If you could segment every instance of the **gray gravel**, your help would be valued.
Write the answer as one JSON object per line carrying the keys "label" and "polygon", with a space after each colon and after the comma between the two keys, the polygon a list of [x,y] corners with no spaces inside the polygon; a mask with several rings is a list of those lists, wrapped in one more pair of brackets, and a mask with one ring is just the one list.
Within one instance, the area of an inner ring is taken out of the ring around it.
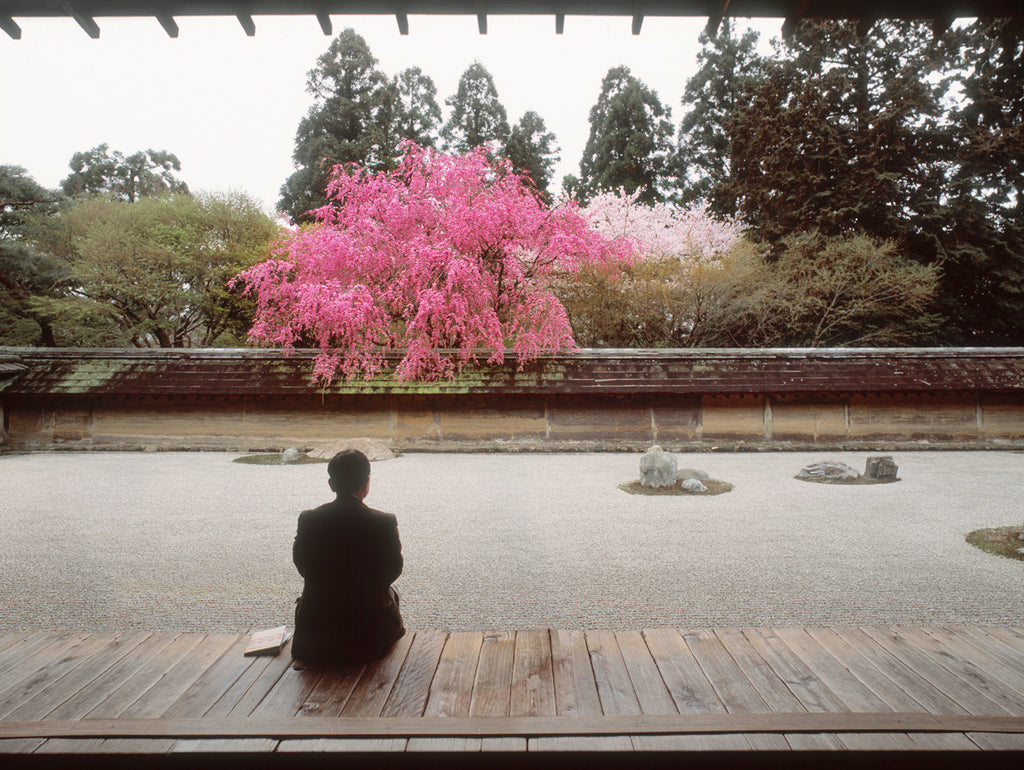
{"label": "gray gravel", "polygon": [[[844,486],[807,483],[792,478],[802,466],[820,459],[836,459],[863,469],[866,453],[679,454],[680,467],[697,467],[736,485],[733,492],[713,497],[647,497],[626,495],[616,485],[637,478],[639,454],[500,455],[492,454],[412,454],[374,465],[369,504],[398,514],[407,571],[397,583],[409,628],[496,630],[520,628],[632,628],[674,626],[909,624],[1022,624],[1024,563],[988,555],[965,544],[964,534],[975,528],[1016,524],[1024,520],[1024,452],[903,452],[895,455],[903,481],[890,485]],[[324,465],[258,466],[233,463],[234,453],[45,453],[0,456],[0,629],[237,631],[288,623],[301,582],[289,561],[297,512],[329,499]]]}

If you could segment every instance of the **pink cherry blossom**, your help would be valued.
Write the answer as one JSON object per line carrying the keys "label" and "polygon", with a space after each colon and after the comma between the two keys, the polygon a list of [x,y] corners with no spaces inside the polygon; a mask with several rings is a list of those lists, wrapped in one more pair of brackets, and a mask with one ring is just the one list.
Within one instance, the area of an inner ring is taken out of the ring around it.
{"label": "pink cherry blossom", "polygon": [[725,253],[738,243],[742,236],[743,227],[734,219],[721,220],[713,218],[705,204],[696,204],[687,208],[680,208],[667,204],[646,205],[637,202],[638,193],[630,194],[621,191],[617,193],[606,192],[593,197],[584,210],[594,229],[609,238],[626,237],[635,239],[640,255],[649,258],[677,258],[687,267],[711,261]]}
{"label": "pink cherry blossom", "polygon": [[315,212],[315,224],[283,237],[271,258],[245,271],[237,278],[256,299],[257,310],[250,336],[257,343],[286,346],[315,345],[321,351],[315,362],[314,379],[328,384],[339,370],[348,379],[361,375],[369,380],[384,368],[387,351],[403,352],[395,374],[403,380],[452,378],[469,362],[501,363],[510,346],[520,366],[542,354],[570,350],[575,347],[566,313],[547,285],[554,274],[633,258],[635,241],[595,231],[574,203],[546,206],[505,160],[490,159],[482,148],[462,156],[450,156],[407,143],[397,170],[372,174],[359,166],[336,167],[327,188],[329,204]]}

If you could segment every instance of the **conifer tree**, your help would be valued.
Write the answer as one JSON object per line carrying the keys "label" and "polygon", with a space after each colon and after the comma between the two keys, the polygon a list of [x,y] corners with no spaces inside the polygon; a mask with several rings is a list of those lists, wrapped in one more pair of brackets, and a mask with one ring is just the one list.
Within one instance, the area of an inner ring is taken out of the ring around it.
{"label": "conifer tree", "polygon": [[707,201],[712,211],[722,217],[736,214],[737,203],[731,184],[732,138],[727,128],[735,113],[747,103],[748,96],[762,77],[764,63],[757,51],[758,33],[750,28],[737,34],[732,19],[724,18],[714,38],[702,32],[699,39],[702,47],[697,57],[700,70],[687,81],[681,102],[690,109],[683,115],[678,131],[677,148],[673,161],[679,187],[675,197],[682,203],[688,204],[701,200]]}
{"label": "conifer tree", "polygon": [[456,93],[445,100],[452,112],[440,132],[446,152],[461,154],[489,142],[505,142],[509,135],[507,113],[500,101],[492,76],[480,62],[474,61],[464,72],[460,78]]}
{"label": "conifer tree", "polygon": [[349,27],[338,35],[307,76],[307,91],[314,96],[314,103],[298,126],[293,159],[296,169],[281,188],[280,208],[296,221],[309,220],[309,211],[326,204],[325,186],[334,165],[357,163],[373,169],[387,169],[393,148],[388,146],[388,116],[393,109],[393,93],[364,39]]}
{"label": "conifer tree", "polygon": [[640,203],[660,202],[665,199],[666,183],[671,145],[672,128],[669,108],[663,105],[655,92],[632,75],[626,66],[609,69],[603,80],[601,93],[590,113],[590,133],[580,165],[580,196],[585,200],[601,191],[624,190],[628,193],[639,192]]}
{"label": "conifer tree", "polygon": [[534,111],[527,111],[511,130],[503,151],[504,156],[512,163],[515,168],[528,174],[539,192],[549,198],[549,186],[554,168],[560,157],[555,135],[548,131],[542,117]]}

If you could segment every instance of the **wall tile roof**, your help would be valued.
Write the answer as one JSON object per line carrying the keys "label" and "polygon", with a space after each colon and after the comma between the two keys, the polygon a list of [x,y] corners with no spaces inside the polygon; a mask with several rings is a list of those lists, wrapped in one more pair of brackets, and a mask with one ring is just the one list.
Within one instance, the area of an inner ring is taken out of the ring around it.
{"label": "wall tile roof", "polygon": [[311,383],[313,351],[298,351],[289,356],[280,350],[232,349],[139,350],[0,348],[0,393],[9,396],[81,395],[96,396],[266,396],[270,397],[377,394],[382,395],[530,395],[569,394],[613,395],[656,394],[762,394],[908,392],[1024,392],[1024,348],[968,349],[939,349],[583,350],[573,354],[541,358],[520,372],[511,356],[504,365],[469,367],[457,380],[437,382],[399,382],[387,374],[371,381],[339,379],[326,388]]}

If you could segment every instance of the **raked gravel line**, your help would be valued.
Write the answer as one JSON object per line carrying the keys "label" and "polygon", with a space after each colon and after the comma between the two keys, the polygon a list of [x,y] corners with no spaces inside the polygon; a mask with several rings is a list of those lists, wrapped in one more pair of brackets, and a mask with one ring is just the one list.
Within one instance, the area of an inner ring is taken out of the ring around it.
{"label": "raked gravel line", "polygon": [[[616,485],[637,478],[639,454],[412,454],[374,464],[369,504],[398,515],[406,569],[398,584],[407,627],[480,630],[527,628],[610,628],[888,624],[1022,624],[1024,617],[1024,563],[988,555],[964,543],[964,534],[973,529],[1024,522],[1024,452],[895,452],[902,481],[889,485],[845,486],[805,483],[792,478],[801,467],[816,460],[837,459],[862,469],[869,452],[678,454],[681,466],[696,467],[735,485],[734,491],[714,497],[645,497],[625,494]],[[288,623],[301,582],[289,560],[297,511],[329,499],[324,465],[261,466],[233,463],[234,453],[58,453],[0,455],[0,629],[237,631]]]}

